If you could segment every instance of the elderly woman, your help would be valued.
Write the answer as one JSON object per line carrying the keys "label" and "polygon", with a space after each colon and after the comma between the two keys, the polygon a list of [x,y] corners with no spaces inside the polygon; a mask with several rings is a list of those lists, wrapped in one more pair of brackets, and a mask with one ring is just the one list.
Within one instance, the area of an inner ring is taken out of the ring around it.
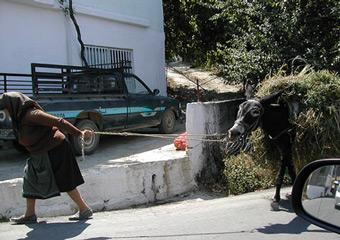
{"label": "elderly woman", "polygon": [[[0,95],[0,109],[4,109],[6,113],[10,116],[12,120],[14,133],[19,143],[27,149],[30,154],[24,170],[23,185],[23,197],[26,198],[26,212],[23,216],[11,219],[14,223],[24,224],[37,222],[37,217],[35,213],[35,207],[36,199],[45,199],[60,195],[60,192],[67,192],[73,201],[78,205],[79,212],[68,219],[73,220],[89,219],[93,214],[91,208],[85,203],[76,187],[85,183],[69,142],[61,130],[76,137],[81,137],[83,133],[66,120],[45,113],[38,103],[21,93],[17,92],[10,92]],[[92,132],[87,132],[86,136],[92,135]]]}

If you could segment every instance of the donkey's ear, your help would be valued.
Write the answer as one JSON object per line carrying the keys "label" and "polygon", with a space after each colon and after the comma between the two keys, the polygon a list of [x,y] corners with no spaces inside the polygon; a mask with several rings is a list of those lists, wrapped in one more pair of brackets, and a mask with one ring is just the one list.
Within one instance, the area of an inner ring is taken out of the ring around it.
{"label": "donkey's ear", "polygon": [[281,91],[274,93],[267,96],[261,99],[260,101],[262,105],[268,105],[276,101],[283,92],[284,91]]}
{"label": "donkey's ear", "polygon": [[245,95],[247,100],[255,98],[254,89],[252,85],[252,82],[248,80],[245,85]]}

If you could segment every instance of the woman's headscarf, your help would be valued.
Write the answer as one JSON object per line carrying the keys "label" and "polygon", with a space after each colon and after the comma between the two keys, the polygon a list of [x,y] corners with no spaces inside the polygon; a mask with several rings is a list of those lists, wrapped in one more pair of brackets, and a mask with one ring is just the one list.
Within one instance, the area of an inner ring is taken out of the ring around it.
{"label": "woman's headscarf", "polygon": [[22,118],[26,112],[27,109],[32,108],[42,109],[40,105],[25,95],[19,92],[9,92],[2,94],[0,97],[0,109],[4,108],[7,109],[12,120],[13,128],[15,134],[17,137],[17,132],[20,126],[20,122]]}

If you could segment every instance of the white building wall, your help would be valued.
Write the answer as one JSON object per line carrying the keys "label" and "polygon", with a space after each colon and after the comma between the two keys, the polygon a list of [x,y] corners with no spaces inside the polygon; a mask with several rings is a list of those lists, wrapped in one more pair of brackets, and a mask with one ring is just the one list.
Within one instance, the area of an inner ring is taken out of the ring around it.
{"label": "white building wall", "polygon": [[[134,73],[147,83],[152,90],[158,88],[162,95],[166,95],[165,60],[162,0],[101,0],[95,1],[75,0],[73,3],[77,21],[80,27],[84,44],[105,47],[128,49],[133,51],[134,65]],[[0,72],[30,73],[30,63],[35,62],[57,64],[81,65],[80,48],[74,26],[70,19],[60,8],[57,0],[0,0]]]}

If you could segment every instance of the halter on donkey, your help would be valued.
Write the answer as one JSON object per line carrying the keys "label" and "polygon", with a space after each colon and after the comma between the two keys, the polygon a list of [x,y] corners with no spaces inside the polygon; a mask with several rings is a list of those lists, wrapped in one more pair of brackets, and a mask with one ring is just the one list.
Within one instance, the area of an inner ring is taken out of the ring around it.
{"label": "halter on donkey", "polygon": [[280,169],[276,181],[276,191],[272,205],[273,210],[277,210],[280,199],[280,192],[286,168],[287,168],[293,184],[296,177],[294,166],[292,160],[292,144],[295,137],[295,131],[294,126],[290,122],[290,112],[288,107],[282,103],[275,103],[282,92],[275,93],[261,99],[254,97],[253,88],[249,85],[247,85],[246,92],[247,101],[246,101],[240,105],[236,120],[233,126],[229,131],[229,141],[236,141],[242,136],[254,131],[257,127],[261,127],[269,136],[270,140],[280,149],[282,156]]}

